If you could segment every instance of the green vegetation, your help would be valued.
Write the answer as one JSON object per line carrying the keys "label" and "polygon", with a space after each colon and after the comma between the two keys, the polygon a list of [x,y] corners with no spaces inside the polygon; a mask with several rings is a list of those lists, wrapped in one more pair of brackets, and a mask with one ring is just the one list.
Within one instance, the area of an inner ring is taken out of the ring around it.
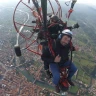
{"label": "green vegetation", "polygon": [[51,91],[55,91],[53,86],[47,84],[43,82],[43,83],[36,81],[36,83],[37,85],[43,87],[41,88],[46,88],[50,90]]}
{"label": "green vegetation", "polygon": [[79,88],[78,86],[73,86],[75,87],[71,87],[69,91],[70,92],[76,94]]}

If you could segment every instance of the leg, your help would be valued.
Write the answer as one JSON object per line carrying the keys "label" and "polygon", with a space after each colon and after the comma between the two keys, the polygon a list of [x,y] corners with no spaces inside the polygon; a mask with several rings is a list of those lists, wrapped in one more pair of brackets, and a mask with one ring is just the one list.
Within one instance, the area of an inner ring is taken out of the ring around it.
{"label": "leg", "polygon": [[46,75],[47,79],[48,79],[52,78],[52,74],[49,70],[49,66],[48,62],[44,62],[44,68]]}
{"label": "leg", "polygon": [[44,62],[44,68],[45,70],[49,70],[49,64],[46,62]]}
{"label": "leg", "polygon": [[68,82],[71,86],[75,86],[73,82],[71,80],[72,76],[74,75],[77,70],[77,69],[74,64],[70,61],[68,61],[62,65],[62,67],[66,67],[69,66],[68,71],[68,77],[67,78]]}
{"label": "leg", "polygon": [[60,84],[59,83],[60,77],[59,66],[57,64],[53,63],[52,64],[51,62],[50,67],[53,77],[53,83],[56,85]]}
{"label": "leg", "polygon": [[60,77],[59,66],[57,64],[53,63],[52,64],[51,62],[50,67],[53,77],[53,82],[55,85],[55,90],[58,94],[60,91],[59,85]]}
{"label": "leg", "polygon": [[68,79],[71,79],[73,75],[74,75],[77,70],[76,66],[71,62],[71,64],[69,68],[68,67],[69,74],[68,75]]}
{"label": "leg", "polygon": [[74,75],[77,70],[76,66],[72,63],[74,62],[68,61],[61,66],[61,67],[65,67],[69,66],[68,71],[68,79],[71,79],[73,75]]}

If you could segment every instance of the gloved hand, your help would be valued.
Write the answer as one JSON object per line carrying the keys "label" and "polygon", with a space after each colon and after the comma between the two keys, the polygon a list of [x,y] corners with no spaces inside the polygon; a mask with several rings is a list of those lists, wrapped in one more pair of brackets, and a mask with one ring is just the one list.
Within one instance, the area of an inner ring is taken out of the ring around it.
{"label": "gloved hand", "polygon": [[73,25],[72,28],[74,29],[75,28],[79,28],[79,24],[77,23]]}
{"label": "gloved hand", "polygon": [[52,74],[49,70],[50,69],[46,70],[45,69],[46,75],[46,76],[48,79],[52,78],[53,75]]}

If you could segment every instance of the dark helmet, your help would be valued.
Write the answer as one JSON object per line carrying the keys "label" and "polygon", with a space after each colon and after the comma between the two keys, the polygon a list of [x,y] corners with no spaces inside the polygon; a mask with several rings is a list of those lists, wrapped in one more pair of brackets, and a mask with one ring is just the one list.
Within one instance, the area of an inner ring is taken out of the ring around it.
{"label": "dark helmet", "polygon": [[56,22],[54,23],[59,23],[61,20],[57,17],[59,16],[53,15],[51,17],[51,21]]}

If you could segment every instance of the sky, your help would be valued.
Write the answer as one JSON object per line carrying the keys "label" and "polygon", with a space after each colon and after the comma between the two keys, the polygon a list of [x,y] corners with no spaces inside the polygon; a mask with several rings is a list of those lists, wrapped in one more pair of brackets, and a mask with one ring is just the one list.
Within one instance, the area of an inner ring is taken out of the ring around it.
{"label": "sky", "polygon": [[[96,5],[96,0],[77,0],[77,3],[80,3],[92,5]],[[7,4],[12,2],[16,2],[17,1],[18,2],[20,0],[0,0],[0,3],[7,3]],[[71,1],[69,0],[57,0],[60,1],[65,1],[63,2],[67,1]],[[29,0],[24,0],[27,1]]]}
{"label": "sky", "polygon": [[77,0],[77,3],[84,3],[85,4],[96,5],[96,0]]}
{"label": "sky", "polygon": [[[96,5],[96,0],[77,0],[77,3],[81,3],[91,5]],[[62,1],[71,1],[69,0],[59,0]]]}

